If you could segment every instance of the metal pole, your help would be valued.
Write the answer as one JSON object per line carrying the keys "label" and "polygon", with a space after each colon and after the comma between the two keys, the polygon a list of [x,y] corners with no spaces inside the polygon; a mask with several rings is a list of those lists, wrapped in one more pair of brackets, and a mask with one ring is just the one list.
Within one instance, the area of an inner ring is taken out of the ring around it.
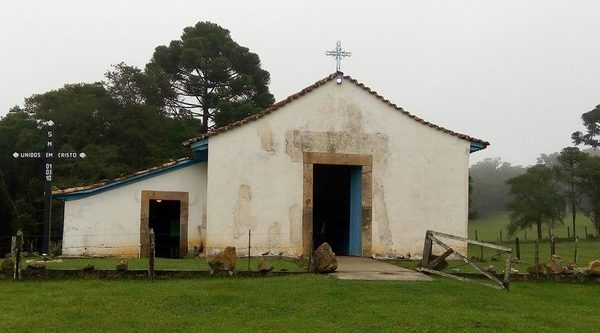
{"label": "metal pole", "polygon": [[53,126],[54,124],[51,120],[45,123],[49,126],[47,133],[46,157],[45,166],[45,198],[43,243],[42,252],[44,253],[48,253],[50,248],[51,236],[52,205],[52,183],[53,161]]}

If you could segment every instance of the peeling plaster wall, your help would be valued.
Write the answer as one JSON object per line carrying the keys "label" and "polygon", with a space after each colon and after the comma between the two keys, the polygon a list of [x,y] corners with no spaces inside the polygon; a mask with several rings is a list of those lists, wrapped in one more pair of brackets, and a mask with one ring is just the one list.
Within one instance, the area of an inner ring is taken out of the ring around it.
{"label": "peeling plaster wall", "polygon": [[139,256],[140,246],[141,194],[143,190],[189,192],[188,229],[188,249],[191,250],[204,241],[206,225],[206,163],[200,163],[144,180],[132,183],[85,198],[65,202],[64,215],[63,248],[63,255],[72,256],[112,256],[135,257]]}
{"label": "peeling plaster wall", "polygon": [[[414,256],[420,256],[425,230],[431,229],[462,236],[467,236],[468,174],[469,142],[423,125],[393,109],[362,89],[349,82],[337,85],[332,81],[267,116],[209,139],[207,215],[207,247],[214,252],[226,246],[236,246],[239,253],[245,253],[248,245],[248,229],[252,230],[252,255],[268,252],[299,256],[302,252],[303,152],[350,154],[365,154],[373,156],[372,255],[403,255],[410,252]],[[463,253],[466,248],[458,246]]]}

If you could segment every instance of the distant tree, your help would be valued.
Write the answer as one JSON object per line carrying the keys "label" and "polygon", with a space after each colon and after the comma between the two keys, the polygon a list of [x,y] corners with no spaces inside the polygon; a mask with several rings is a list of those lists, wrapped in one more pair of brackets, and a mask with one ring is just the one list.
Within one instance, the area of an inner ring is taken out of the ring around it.
{"label": "distant tree", "polygon": [[575,145],[583,144],[588,145],[594,148],[600,147],[600,104],[592,110],[588,112],[582,114],[581,118],[586,129],[586,133],[582,133],[581,131],[574,132],[572,135],[572,139]]}
{"label": "distant tree", "polygon": [[555,153],[548,154],[542,153],[537,159],[537,164],[544,165],[547,167],[553,167],[559,163],[558,160],[559,152],[553,152]]}
{"label": "distant tree", "polygon": [[581,192],[577,186],[580,175],[579,169],[582,163],[588,158],[588,154],[581,151],[575,147],[568,147],[563,149],[557,157],[557,162],[553,167],[558,180],[562,183],[564,196],[569,204],[572,216],[573,237],[576,237],[576,217],[577,211],[582,199]]}
{"label": "distant tree", "polygon": [[509,233],[513,234],[518,230],[527,228],[531,226],[536,226],[538,239],[542,240],[542,224],[547,224],[552,227],[561,223],[564,217],[565,203],[565,198],[561,195],[559,187],[552,170],[542,165],[537,165],[527,169],[525,174],[507,180],[507,183],[510,187],[511,200],[506,207],[509,211],[510,222],[508,228]]}
{"label": "distant tree", "polygon": [[472,188],[470,209],[482,217],[497,212],[504,211],[509,199],[509,186],[505,183],[507,179],[523,174],[526,170],[521,166],[514,166],[507,162],[503,162],[500,158],[487,158],[469,167],[469,175],[472,180]]}
{"label": "distant tree", "polygon": [[6,235],[11,235],[15,230],[15,221],[17,214],[13,201],[10,197],[4,181],[3,172],[0,170],[0,255],[6,252],[10,246],[10,243],[8,237],[1,237],[1,236]]}
{"label": "distant tree", "polygon": [[247,48],[239,45],[232,39],[228,30],[209,22],[199,22],[195,26],[185,28],[180,40],[174,40],[167,46],[157,46],[150,62],[146,67],[146,74],[153,78],[167,108],[172,116],[181,118],[196,117],[201,118],[201,131],[206,132],[214,126],[221,126],[240,119],[271,105],[275,101],[268,89],[270,78],[269,73],[261,68],[259,57]]}
{"label": "distant tree", "polygon": [[468,202],[469,206],[468,213],[468,220],[472,220],[477,218],[478,217],[478,213],[474,210],[473,211],[472,202],[473,182],[472,178],[469,174],[468,181]]}
{"label": "distant tree", "polygon": [[584,195],[584,199],[581,205],[582,210],[592,221],[596,229],[596,233],[598,234],[600,230],[600,157],[590,157],[583,161],[577,171],[578,185],[579,188]]}

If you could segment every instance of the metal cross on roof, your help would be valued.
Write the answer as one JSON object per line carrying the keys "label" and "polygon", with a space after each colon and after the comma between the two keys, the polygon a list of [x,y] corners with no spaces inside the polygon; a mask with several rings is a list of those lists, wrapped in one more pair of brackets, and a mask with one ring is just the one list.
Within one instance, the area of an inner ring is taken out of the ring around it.
{"label": "metal cross on roof", "polygon": [[340,73],[340,67],[342,58],[345,57],[349,57],[351,56],[351,52],[343,51],[341,46],[341,42],[337,41],[335,50],[330,51],[326,51],[326,55],[328,56],[332,56],[335,58],[336,62],[336,71]]}

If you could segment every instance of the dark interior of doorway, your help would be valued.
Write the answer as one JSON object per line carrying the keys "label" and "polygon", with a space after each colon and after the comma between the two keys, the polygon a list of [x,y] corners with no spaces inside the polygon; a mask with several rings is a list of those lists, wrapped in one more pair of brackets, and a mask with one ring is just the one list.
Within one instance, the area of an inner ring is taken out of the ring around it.
{"label": "dark interior of doorway", "polygon": [[337,165],[314,164],[313,169],[313,243],[315,248],[325,242],[329,244],[335,253],[341,255],[349,255],[350,211],[350,190],[351,166]]}
{"label": "dark interior of doorway", "polygon": [[149,227],[153,229],[155,234],[155,257],[178,258],[180,246],[180,214],[181,202],[178,200],[150,200],[149,209]]}

